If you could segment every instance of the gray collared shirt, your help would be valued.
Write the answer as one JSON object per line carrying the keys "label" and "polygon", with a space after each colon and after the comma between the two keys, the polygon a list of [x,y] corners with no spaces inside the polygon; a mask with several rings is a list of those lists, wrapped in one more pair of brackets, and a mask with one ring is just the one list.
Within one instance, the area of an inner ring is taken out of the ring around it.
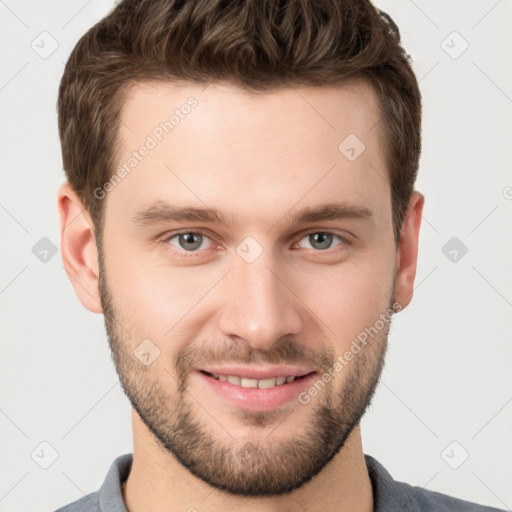
{"label": "gray collared shirt", "polygon": [[[368,455],[364,455],[373,490],[374,506],[374,512],[395,512],[399,511],[418,512],[500,512],[499,509],[475,504],[404,483],[395,481],[384,467],[375,459]],[[55,512],[128,512],[123,499],[122,484],[128,477],[132,463],[132,453],[127,453],[114,460],[100,489],[78,500],[59,509]]]}

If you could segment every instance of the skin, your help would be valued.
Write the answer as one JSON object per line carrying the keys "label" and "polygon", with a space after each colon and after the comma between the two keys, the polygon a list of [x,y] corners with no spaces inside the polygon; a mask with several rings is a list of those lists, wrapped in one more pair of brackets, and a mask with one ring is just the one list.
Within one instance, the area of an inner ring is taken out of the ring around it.
{"label": "skin", "polygon": [[[306,405],[294,400],[268,413],[238,410],[209,389],[194,372],[190,361],[241,361],[254,356],[255,365],[292,361],[294,346],[303,350],[296,360],[310,365],[321,375],[333,358],[346,353],[354,339],[394,304],[403,310],[412,298],[424,196],[415,190],[411,198],[397,246],[393,238],[390,186],[379,129],[377,100],[372,87],[358,80],[341,86],[298,87],[252,95],[224,82],[205,86],[166,83],[136,84],[129,91],[123,107],[118,162],[121,167],[157,125],[193,95],[199,103],[104,199],[105,222],[100,262],[91,218],[67,182],[60,187],[58,201],[62,234],[61,247],[65,269],[83,306],[92,312],[104,313],[110,342],[125,391],[143,410],[146,422],[134,407],[132,418],[134,463],[123,493],[130,512],[165,510],[275,510],[373,511],[372,487],[364,461],[359,423],[379,377],[386,346],[386,327]],[[202,476],[189,471],[154,434],[147,421],[170,441],[181,410],[187,410],[208,439],[229,451],[235,472],[229,476],[221,464],[203,456]],[[224,211],[236,224],[183,221],[136,223],[133,216],[149,205],[164,200],[176,206],[212,207]],[[255,478],[266,469],[276,483],[287,477],[296,484],[291,492],[262,496],[246,496],[218,488],[223,477],[234,483],[239,475]],[[371,211],[370,219],[347,218],[291,224],[293,214],[305,207],[316,207],[334,201],[363,206]],[[280,447],[289,446],[301,438],[305,451],[317,448],[324,462],[301,484],[293,458],[280,459]],[[364,142],[366,149],[355,161],[349,161],[337,147],[351,132]],[[142,365],[132,352],[145,339],[151,339],[161,353],[149,366]],[[236,253],[237,246],[249,235],[262,247],[262,254],[250,264]],[[202,233],[208,237],[192,256],[180,246],[176,232]],[[334,430],[322,431],[321,419],[330,411],[341,426],[328,457],[321,449]],[[336,234],[329,249],[318,250],[308,236],[311,232]],[[261,450],[241,456],[249,441]],[[272,459],[280,461],[280,471],[271,465]],[[308,438],[308,428],[321,429]]]}

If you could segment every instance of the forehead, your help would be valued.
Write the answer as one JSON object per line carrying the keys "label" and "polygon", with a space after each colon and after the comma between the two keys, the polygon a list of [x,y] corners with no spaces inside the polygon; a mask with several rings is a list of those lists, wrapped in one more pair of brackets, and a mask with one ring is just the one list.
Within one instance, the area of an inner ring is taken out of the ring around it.
{"label": "forehead", "polygon": [[189,110],[184,107],[188,100],[195,99],[199,105],[200,116],[194,116],[196,128],[208,129],[202,133],[212,132],[215,127],[214,120],[222,121],[221,129],[225,131],[235,127],[244,129],[228,135],[236,135],[241,138],[259,130],[258,136],[262,137],[261,128],[263,123],[269,136],[274,134],[272,128],[285,126],[293,132],[297,127],[301,132],[305,128],[294,126],[293,121],[299,119],[311,121],[310,130],[320,131],[329,129],[334,132],[351,128],[363,136],[369,122],[373,128],[379,117],[378,101],[374,89],[367,81],[360,79],[350,79],[338,85],[310,86],[289,86],[263,91],[249,91],[227,82],[218,82],[202,85],[183,81],[169,82],[135,82],[126,90],[121,115],[122,123],[121,136],[128,143],[132,124],[148,121],[151,123],[168,121],[174,112],[183,120],[180,110]]}
{"label": "forehead", "polygon": [[372,87],[364,81],[351,81],[338,86],[289,87],[258,93],[248,92],[228,83],[212,83],[207,86],[181,82],[155,82],[134,84],[127,92],[122,110],[116,171],[124,168],[123,176],[108,194],[107,208],[119,207],[128,212],[154,201],[162,201],[211,206],[232,215],[256,208],[263,214],[288,210],[299,200],[302,207],[325,200],[344,200],[359,204],[388,206],[389,186],[379,127],[378,101]]}

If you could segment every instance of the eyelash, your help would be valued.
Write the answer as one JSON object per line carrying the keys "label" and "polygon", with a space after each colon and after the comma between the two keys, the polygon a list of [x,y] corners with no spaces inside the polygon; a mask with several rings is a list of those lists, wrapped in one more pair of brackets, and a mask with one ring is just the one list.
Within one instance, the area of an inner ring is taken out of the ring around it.
{"label": "eyelash", "polygon": [[[187,251],[183,249],[179,249],[171,244],[169,241],[180,235],[187,234],[199,234],[207,238],[212,242],[215,243],[209,235],[202,231],[186,230],[174,233],[165,237],[163,241],[168,246],[172,246],[171,250],[181,256],[188,257],[195,257],[202,252],[208,249],[197,249],[193,251]],[[312,230],[302,235],[298,242],[299,242],[310,235],[319,233],[324,234],[332,235],[340,240],[340,244],[332,248],[322,250],[308,249],[318,253],[330,253],[331,249],[337,249],[335,248],[350,245],[348,238],[333,232],[317,230]]]}

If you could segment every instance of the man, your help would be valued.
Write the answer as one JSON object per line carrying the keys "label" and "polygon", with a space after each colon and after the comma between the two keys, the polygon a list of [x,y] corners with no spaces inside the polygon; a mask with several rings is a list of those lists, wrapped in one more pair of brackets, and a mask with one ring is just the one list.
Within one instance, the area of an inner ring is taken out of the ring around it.
{"label": "man", "polygon": [[59,128],[67,181],[58,191],[64,265],[80,301],[90,311],[103,313],[115,367],[133,408],[134,451],[115,460],[101,489],[59,510],[70,511],[320,510],[325,511],[480,511],[492,509],[394,481],[381,464],[363,452],[359,423],[369,404],[381,374],[392,316],[410,304],[415,277],[420,224],[424,198],[414,187],[420,151],[421,100],[417,82],[400,43],[398,29],[389,17],[364,1],[194,1],[145,0],[123,2],[84,35],[69,57],[59,91]]}

